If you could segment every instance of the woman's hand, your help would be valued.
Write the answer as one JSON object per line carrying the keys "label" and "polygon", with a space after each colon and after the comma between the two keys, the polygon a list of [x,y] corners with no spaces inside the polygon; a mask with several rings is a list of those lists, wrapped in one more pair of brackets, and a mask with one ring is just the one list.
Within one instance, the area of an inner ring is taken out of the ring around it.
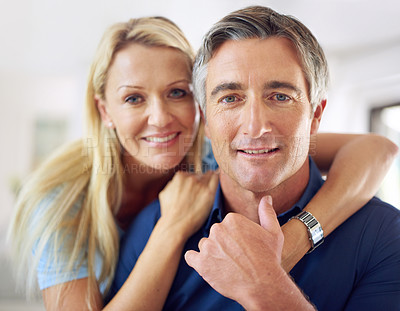
{"label": "woman's hand", "polygon": [[176,228],[182,233],[184,238],[188,238],[201,227],[209,214],[215,195],[218,183],[218,173],[211,171],[204,174],[195,174],[184,172],[177,172],[174,177],[160,193],[159,197],[161,208],[161,216],[160,220],[169,226]]}
{"label": "woman's hand", "polygon": [[218,175],[214,172],[209,172],[203,175],[198,175],[182,172],[178,172],[159,195],[161,210],[161,217],[156,224],[143,251],[137,260],[128,278],[116,295],[107,306],[107,310],[162,310],[164,304],[176,274],[184,246],[188,238],[199,229],[209,214],[218,184]]}

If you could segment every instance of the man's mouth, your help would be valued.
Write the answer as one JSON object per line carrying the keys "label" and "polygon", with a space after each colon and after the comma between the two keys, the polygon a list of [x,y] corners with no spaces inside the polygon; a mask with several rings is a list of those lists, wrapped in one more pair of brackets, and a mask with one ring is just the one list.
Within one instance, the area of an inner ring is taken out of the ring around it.
{"label": "man's mouth", "polygon": [[265,154],[274,152],[278,150],[278,148],[274,148],[270,149],[248,149],[239,150],[237,151],[241,152],[248,154]]}

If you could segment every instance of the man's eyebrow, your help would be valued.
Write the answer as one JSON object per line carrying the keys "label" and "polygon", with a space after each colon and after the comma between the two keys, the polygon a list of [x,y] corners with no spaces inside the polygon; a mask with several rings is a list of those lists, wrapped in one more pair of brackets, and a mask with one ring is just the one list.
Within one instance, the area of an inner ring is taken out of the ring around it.
{"label": "man's eyebrow", "polygon": [[213,89],[211,93],[211,98],[220,92],[227,90],[243,90],[243,86],[239,83],[233,82],[225,82],[227,83],[222,83],[218,85]]}
{"label": "man's eyebrow", "polygon": [[288,89],[293,91],[297,93],[297,94],[301,94],[302,92],[299,88],[292,84],[288,82],[273,80],[275,81],[271,81],[265,84],[264,87],[265,90],[270,89]]}

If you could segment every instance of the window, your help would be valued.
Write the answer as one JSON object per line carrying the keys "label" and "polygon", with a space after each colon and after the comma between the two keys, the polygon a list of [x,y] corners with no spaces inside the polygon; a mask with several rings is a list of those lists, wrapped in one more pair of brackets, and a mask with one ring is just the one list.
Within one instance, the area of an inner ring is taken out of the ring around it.
{"label": "window", "polygon": [[[384,136],[390,139],[400,147],[400,103],[371,109],[370,118],[370,131]],[[400,209],[400,158],[398,155],[384,180],[380,190],[377,195],[383,200],[395,206]]]}

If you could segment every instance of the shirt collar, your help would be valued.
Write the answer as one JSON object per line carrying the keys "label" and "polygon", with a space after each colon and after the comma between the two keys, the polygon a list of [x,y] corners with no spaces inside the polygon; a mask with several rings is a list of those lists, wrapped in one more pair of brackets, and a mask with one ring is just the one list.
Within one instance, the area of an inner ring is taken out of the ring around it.
{"label": "shirt collar", "polygon": [[[311,157],[309,157],[309,180],[306,188],[303,194],[299,200],[293,205],[291,209],[277,216],[281,226],[282,225],[285,224],[290,218],[300,213],[316,193],[320,188],[324,182],[319,171]],[[223,217],[224,204],[222,192],[220,182],[219,184],[216,193],[212,209],[206,223],[204,228],[204,232],[205,236],[208,236],[210,228],[214,223],[218,223],[222,221]]]}
{"label": "shirt collar", "polygon": [[209,236],[209,231],[211,227],[214,223],[218,223],[222,221],[223,217],[223,211],[224,207],[223,196],[220,183],[219,183],[217,188],[213,206],[204,228],[205,233],[204,231],[205,236]]}

